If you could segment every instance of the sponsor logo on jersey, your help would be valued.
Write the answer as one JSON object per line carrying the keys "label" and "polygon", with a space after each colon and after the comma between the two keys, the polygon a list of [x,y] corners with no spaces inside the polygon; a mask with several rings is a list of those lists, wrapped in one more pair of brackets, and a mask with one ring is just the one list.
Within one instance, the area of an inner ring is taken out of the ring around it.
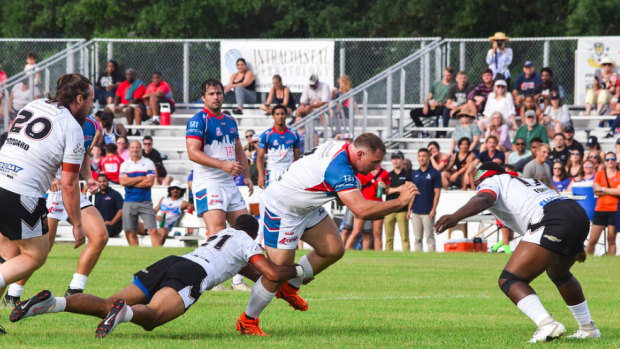
{"label": "sponsor logo on jersey", "polygon": [[85,151],[83,144],[78,144],[74,147],[73,152],[75,154],[83,154]]}
{"label": "sponsor logo on jersey", "polygon": [[223,200],[219,199],[211,199],[208,204],[211,205],[219,204],[223,204]]}
{"label": "sponsor logo on jersey", "polygon": [[563,239],[558,239],[557,237],[549,235],[544,235],[542,236],[553,242],[561,242],[562,240]]}
{"label": "sponsor logo on jersey", "polygon": [[221,136],[224,134],[220,131],[222,130],[218,127],[216,129],[216,134],[217,136]]}
{"label": "sponsor logo on jersey", "polygon": [[298,238],[296,237],[292,237],[294,238],[283,238],[277,242],[280,244],[285,244],[292,243],[296,242]]}
{"label": "sponsor logo on jersey", "polygon": [[290,144],[294,142],[293,140],[288,140],[287,139],[286,144]]}
{"label": "sponsor logo on jersey", "polygon": [[0,171],[8,171],[13,173],[17,173],[23,170],[23,168],[14,164],[2,162],[0,162]]}
{"label": "sponsor logo on jersey", "polygon": [[17,146],[27,151],[29,149],[29,145],[22,141],[13,138],[9,138],[5,141],[5,145],[6,144]]}
{"label": "sponsor logo on jersey", "polygon": [[230,129],[230,132],[233,133],[237,131],[238,130],[234,127]]}
{"label": "sponsor logo on jersey", "polygon": [[294,232],[284,232],[284,235],[289,235],[289,236],[294,234]]}
{"label": "sponsor logo on jersey", "polygon": [[198,122],[196,121],[190,121],[189,124],[189,128],[197,128],[198,126]]}
{"label": "sponsor logo on jersey", "polygon": [[278,146],[278,142],[279,141],[275,140],[274,139],[273,146]]}

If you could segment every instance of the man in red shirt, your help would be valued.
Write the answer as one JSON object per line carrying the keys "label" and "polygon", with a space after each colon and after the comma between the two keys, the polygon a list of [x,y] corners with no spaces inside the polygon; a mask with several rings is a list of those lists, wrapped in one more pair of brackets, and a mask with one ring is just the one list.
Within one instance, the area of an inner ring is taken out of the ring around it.
{"label": "man in red shirt", "polygon": [[160,103],[168,103],[171,109],[170,113],[174,112],[175,108],[175,103],[172,91],[168,83],[163,81],[161,72],[154,72],[152,78],[152,82],[148,85],[144,94],[142,97],[143,104],[141,106],[141,112],[149,117],[152,117],[152,123],[159,126],[160,120]]}
{"label": "man in red shirt", "polygon": [[119,185],[119,180],[120,166],[124,160],[120,156],[116,155],[117,147],[115,143],[110,143],[105,146],[106,150],[106,155],[100,159],[99,166],[101,170],[108,178],[112,182]]}
{"label": "man in red shirt", "polygon": [[146,89],[143,82],[137,78],[135,70],[131,68],[126,70],[126,80],[122,82],[117,89],[114,104],[114,113],[118,113],[124,110],[128,125],[132,125],[135,117],[136,125],[140,125],[142,120],[139,107],[142,103],[142,97],[145,93]]}
{"label": "man in red shirt", "polygon": [[[362,195],[366,200],[383,201],[383,191],[387,191],[390,181],[388,172],[381,168],[380,169],[372,171],[366,175],[359,173],[358,172],[357,177],[360,183]],[[365,224],[372,222],[372,229],[374,240],[374,250],[382,250],[382,236],[383,218],[367,221],[362,219],[354,218],[353,228],[351,235],[347,240],[345,246],[346,249],[352,249]],[[363,249],[365,250],[370,248],[370,242],[371,240],[369,235],[363,235]]]}

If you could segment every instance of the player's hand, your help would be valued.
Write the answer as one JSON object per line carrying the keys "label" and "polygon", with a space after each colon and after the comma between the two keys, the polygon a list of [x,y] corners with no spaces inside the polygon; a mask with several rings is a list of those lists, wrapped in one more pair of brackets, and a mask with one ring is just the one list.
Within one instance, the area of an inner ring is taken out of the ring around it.
{"label": "player's hand", "polygon": [[448,229],[453,227],[458,224],[459,220],[456,216],[452,215],[444,215],[435,223],[434,228],[436,234],[440,234],[444,231]]}
{"label": "player's hand", "polygon": [[61,189],[61,185],[60,181],[56,178],[55,177],[50,187],[50,191],[53,192],[59,191]]}
{"label": "player's hand", "polygon": [[98,190],[99,190],[97,181],[91,178],[87,180],[87,186],[91,194],[94,194],[98,192]]}
{"label": "player's hand", "polygon": [[403,206],[408,205],[410,201],[414,198],[414,196],[419,194],[418,188],[411,182],[405,182],[405,184],[401,185],[400,188],[400,194],[398,198],[400,200],[401,206]]}
{"label": "player's hand", "polygon": [[248,196],[252,196],[253,192],[253,184],[250,178],[244,178],[244,183],[248,188]]}
{"label": "player's hand", "polygon": [[242,168],[239,162],[225,161],[224,161],[222,166],[221,169],[235,177],[241,173],[242,169]]}
{"label": "player's hand", "polygon": [[262,188],[260,189],[265,189],[265,176],[259,174],[258,177],[258,187]]}
{"label": "player's hand", "polygon": [[78,248],[80,246],[85,243],[85,236],[86,238],[85,232],[82,226],[83,225],[73,225],[73,234],[75,241],[74,248]]}

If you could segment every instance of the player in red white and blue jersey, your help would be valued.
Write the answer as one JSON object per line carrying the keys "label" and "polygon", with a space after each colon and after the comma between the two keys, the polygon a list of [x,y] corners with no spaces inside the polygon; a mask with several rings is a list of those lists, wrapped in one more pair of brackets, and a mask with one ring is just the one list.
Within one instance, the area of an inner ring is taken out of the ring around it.
{"label": "player in red white and blue jersey", "polygon": [[[272,110],[272,114],[274,121],[274,126],[261,134],[258,146],[256,163],[258,172],[258,186],[265,189],[269,184],[279,180],[280,177],[292,163],[298,159],[300,155],[300,140],[298,134],[293,130],[288,129],[286,125],[287,110],[285,106],[281,105],[275,105]],[[266,158],[266,171],[265,168],[265,156]]]}
{"label": "player in red white and blue jersey", "polygon": [[[244,182],[248,187],[250,196],[253,192],[253,185],[250,179],[249,164],[240,142],[237,124],[233,117],[221,112],[224,88],[220,81],[213,79],[208,79],[201,84],[201,98],[204,104],[203,110],[193,116],[187,124],[186,133],[186,143],[189,159],[195,163],[194,168],[192,190],[194,194],[196,213],[204,219],[208,236],[212,235],[226,228],[226,220],[231,224],[241,215],[248,213],[246,203],[234,182],[234,177],[242,173]],[[249,291],[249,286],[244,284],[240,275],[236,275],[233,279],[233,290],[237,284],[241,289]]]}
{"label": "player in red white and blue jersey", "polygon": [[355,216],[364,219],[370,219],[382,217],[409,204],[418,190],[410,181],[398,188],[400,195],[398,199],[382,202],[365,200],[361,193],[356,173],[367,174],[374,169],[379,168],[386,152],[385,147],[380,138],[373,134],[365,133],[356,138],[352,144],[340,141],[327,142],[311,150],[290,166],[279,181],[272,184],[263,193],[261,201],[261,216],[265,247],[270,259],[278,265],[293,265],[296,245],[300,239],[312,246],[313,250],[301,258],[299,263],[304,269],[304,275],[283,283],[276,283],[263,278],[255,283],[246,311],[239,317],[236,328],[243,334],[256,335],[266,335],[258,326],[258,318],[262,311],[274,297],[283,298],[295,309],[303,311],[308,310],[308,305],[298,294],[298,289],[304,280],[312,278],[342,257],[344,253],[344,245],[336,225],[322,206],[336,198],[351,209]]}

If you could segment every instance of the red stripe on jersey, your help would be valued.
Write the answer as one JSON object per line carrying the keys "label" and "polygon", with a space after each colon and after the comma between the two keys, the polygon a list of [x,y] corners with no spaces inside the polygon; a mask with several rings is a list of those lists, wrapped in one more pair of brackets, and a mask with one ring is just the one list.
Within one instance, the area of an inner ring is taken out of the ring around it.
{"label": "red stripe on jersey", "polygon": [[79,173],[80,167],[82,165],[78,164],[74,164],[62,162],[62,171],[75,173]]}
{"label": "red stripe on jersey", "polygon": [[204,151],[204,146],[205,144],[204,139],[198,136],[190,135],[186,136],[186,139],[195,139],[201,141],[201,145],[200,150],[203,151]]}
{"label": "red stripe on jersey", "polygon": [[334,192],[335,190],[327,183],[323,182],[313,187],[307,188],[304,190],[315,192]]}
{"label": "red stripe on jersey", "polygon": [[482,189],[477,192],[479,193],[487,193],[492,195],[494,199],[494,201],[497,200],[497,195],[493,190],[489,189]]}
{"label": "red stripe on jersey", "polygon": [[256,254],[258,255],[252,255],[254,256],[250,257],[249,262],[252,264],[254,264],[261,260],[265,259],[265,256],[261,254]]}

